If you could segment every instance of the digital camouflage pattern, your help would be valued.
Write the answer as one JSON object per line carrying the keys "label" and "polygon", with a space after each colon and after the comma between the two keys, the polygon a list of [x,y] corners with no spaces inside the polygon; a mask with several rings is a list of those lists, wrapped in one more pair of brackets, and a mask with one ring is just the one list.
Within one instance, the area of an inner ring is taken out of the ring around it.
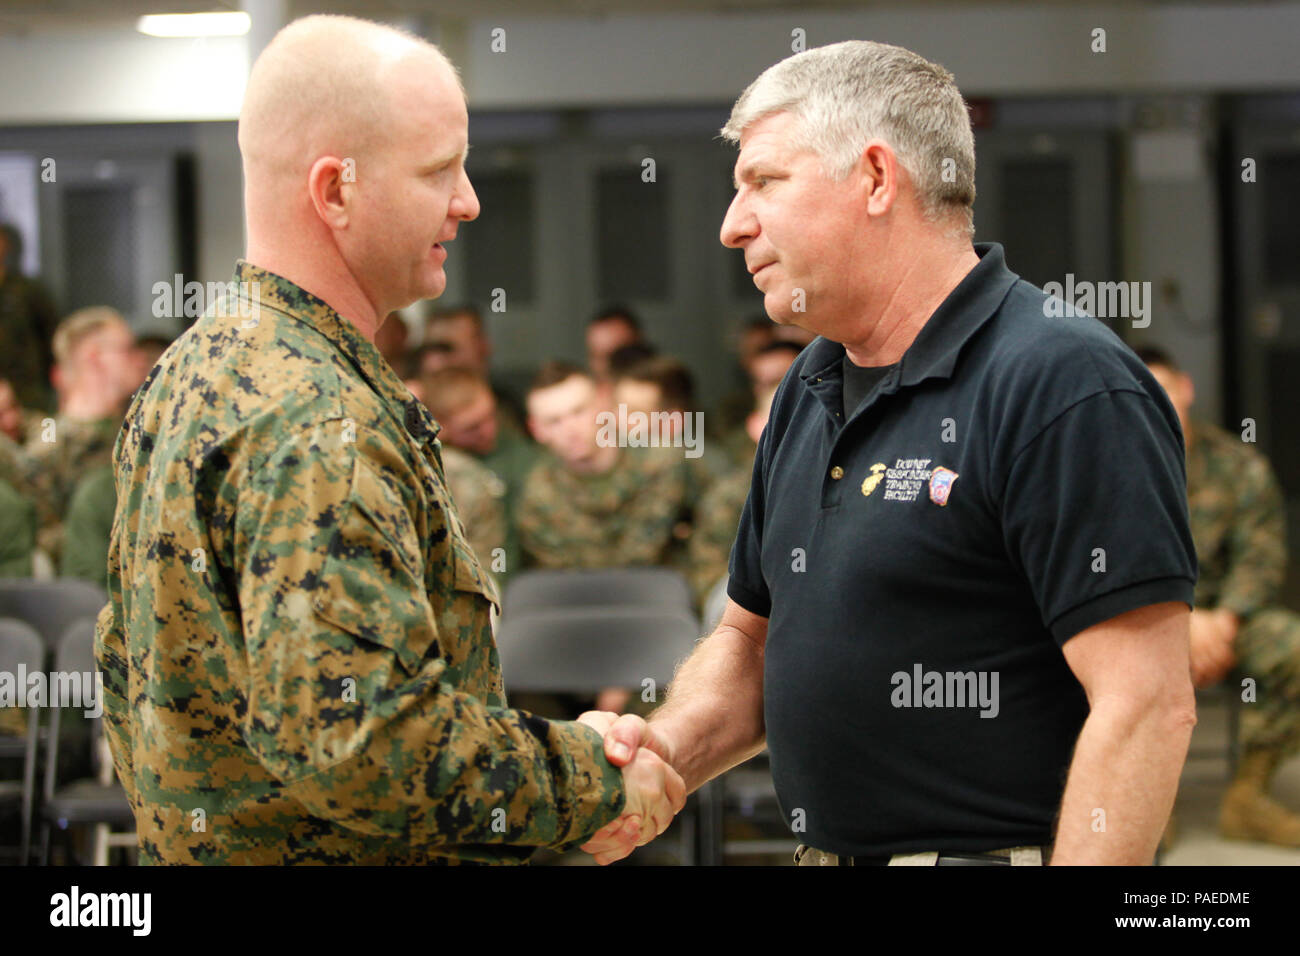
{"label": "digital camouflage pattern", "polygon": [[691,497],[694,484],[681,449],[621,447],[613,468],[602,474],[578,474],[547,451],[529,475],[518,506],[518,528],[526,565],[548,569],[585,569],[658,565],[685,566],[685,543],[694,502]]}
{"label": "digital camouflage pattern", "polygon": [[58,562],[62,545],[62,519],[77,485],[87,472],[99,466],[111,464],[114,445],[122,422],[120,415],[91,420],[72,419],[63,414],[47,419],[35,433],[31,434],[24,448],[28,461],[27,484],[37,508],[39,547]]}
{"label": "digital camouflage pattern", "polygon": [[621,773],[605,761],[597,731],[506,709],[489,615],[498,591],[475,557],[443,480],[436,425],[367,340],[323,302],[280,277],[240,261],[234,279],[253,301],[211,310],[169,348],[132,403],[115,455],[118,506],[109,553],[109,603],[99,617],[95,652],[104,675],[105,723],[117,771],[135,811],[141,860],[147,863],[395,863],[522,862],[540,845],[567,850],[619,815],[624,802]]}
{"label": "digital camouflage pattern", "polygon": [[1256,679],[1257,701],[1243,706],[1241,730],[1244,747],[1289,752],[1300,750],[1300,616],[1275,605],[1285,575],[1287,555],[1283,496],[1267,459],[1235,435],[1203,422],[1190,422],[1187,458],[1189,517],[1200,569],[1195,598],[1197,608],[1232,610],[1242,620],[1234,644],[1239,675]]}
{"label": "digital camouflage pattern", "polygon": [[513,424],[503,402],[498,398],[498,435],[495,448],[488,454],[475,457],[504,481],[506,490],[504,502],[507,528],[505,548],[506,567],[497,580],[503,582],[522,564],[517,521],[518,504],[528,475],[540,457],[542,449]]}
{"label": "digital camouflage pattern", "polygon": [[497,556],[503,557],[506,539],[505,483],[499,476],[466,452],[447,445],[441,445],[441,452],[446,482],[468,537],[480,564],[491,570]]}

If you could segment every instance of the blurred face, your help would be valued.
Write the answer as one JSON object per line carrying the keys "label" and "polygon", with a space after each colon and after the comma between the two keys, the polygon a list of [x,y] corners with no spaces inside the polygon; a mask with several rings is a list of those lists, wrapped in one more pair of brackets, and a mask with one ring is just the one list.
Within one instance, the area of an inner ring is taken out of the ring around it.
{"label": "blurred face", "polygon": [[10,383],[6,381],[0,381],[0,433],[5,435],[14,441],[20,442],[22,438],[22,409],[15,392]]}
{"label": "blurred face", "polygon": [[443,430],[440,437],[449,444],[478,455],[488,454],[495,449],[497,439],[496,400],[489,390],[483,389],[473,401],[458,411],[439,420]]}
{"label": "blurred face", "polygon": [[1194,398],[1194,391],[1190,377],[1161,365],[1150,365],[1149,370],[1165,391],[1178,416],[1183,433],[1187,436],[1190,411]]}
{"label": "blurred face", "polygon": [[112,401],[124,400],[142,383],[149,370],[144,363],[145,356],[135,348],[134,337],[127,325],[121,322],[110,322],[81,340],[71,357],[75,380],[83,379],[100,383]]}
{"label": "blurred face", "polygon": [[630,413],[636,411],[647,413],[665,410],[660,387],[652,383],[623,379],[614,384],[613,399],[615,405],[624,404]]}
{"label": "blurred face", "polygon": [[595,384],[586,377],[575,375],[558,384],[532,392],[528,398],[529,425],[536,439],[547,447],[569,466],[581,469],[593,461],[596,455],[597,413],[602,410]]}
{"label": "blurred face", "polygon": [[788,349],[760,354],[753,359],[750,367],[751,377],[756,393],[778,385],[796,357]]}
{"label": "blurred face", "polygon": [[720,237],[725,247],[741,249],[756,286],[763,293],[766,312],[775,322],[819,328],[838,314],[852,311],[854,285],[848,279],[860,275],[872,258],[866,247],[855,200],[860,176],[856,171],[838,183],[823,174],[819,158],[811,152],[797,150],[789,144],[797,119],[790,113],[774,113],[752,123],[742,135],[734,176],[737,191],[722,225]]}
{"label": "blurred face", "polygon": [[739,351],[741,365],[748,373],[750,370],[750,363],[759,353],[762,348],[774,340],[774,327],[768,326],[767,327],[747,328],[742,335]]}
{"label": "blurred face", "polygon": [[447,254],[444,244],[455,238],[460,222],[476,219],[480,207],[463,165],[468,148],[466,107],[452,72],[426,54],[407,56],[392,70],[387,85],[389,102],[375,107],[388,110],[389,140],[356,160],[356,182],[342,186],[348,209],[348,223],[337,235],[345,261],[369,297],[385,311],[403,307],[420,298],[434,298],[443,292],[447,281],[443,267]]}
{"label": "blurred face", "polygon": [[586,340],[589,368],[598,378],[608,375],[609,357],[612,353],[625,346],[638,343],[640,339],[638,332],[625,322],[618,319],[608,319],[588,326]]}
{"label": "blurred face", "polygon": [[485,341],[473,319],[467,316],[439,319],[429,329],[429,341],[443,344],[448,347],[446,365],[459,366],[482,372],[486,371],[487,350]]}

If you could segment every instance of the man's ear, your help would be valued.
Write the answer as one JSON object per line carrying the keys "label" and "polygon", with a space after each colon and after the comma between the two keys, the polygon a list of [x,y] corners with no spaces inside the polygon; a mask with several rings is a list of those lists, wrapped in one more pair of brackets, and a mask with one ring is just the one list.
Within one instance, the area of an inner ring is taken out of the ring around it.
{"label": "man's ear", "polygon": [[897,199],[902,184],[900,178],[906,175],[892,148],[882,140],[874,139],[867,143],[859,157],[856,172],[861,178],[861,184],[868,214],[875,216],[887,214]]}
{"label": "man's ear", "polygon": [[1195,388],[1194,383],[1190,375],[1184,372],[1179,374],[1179,388],[1182,400],[1186,408],[1190,409],[1195,401]]}
{"label": "man's ear", "polygon": [[344,180],[345,162],[338,157],[324,156],[316,160],[308,174],[308,193],[318,216],[330,229],[343,229],[348,225],[349,215],[343,192],[345,187],[351,185]]}

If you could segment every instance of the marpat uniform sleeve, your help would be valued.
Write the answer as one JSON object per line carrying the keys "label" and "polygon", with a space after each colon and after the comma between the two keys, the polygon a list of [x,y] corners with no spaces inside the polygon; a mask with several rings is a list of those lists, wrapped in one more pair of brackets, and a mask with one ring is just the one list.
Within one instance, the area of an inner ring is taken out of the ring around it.
{"label": "marpat uniform sleeve", "polygon": [[451,647],[495,652],[488,632],[484,649],[473,632],[486,621],[486,598],[446,578],[450,566],[427,568],[422,542],[434,541],[455,559],[455,531],[442,513],[432,513],[422,538],[419,519],[382,475],[391,462],[371,461],[374,436],[348,441],[342,421],[328,421],[301,432],[241,482],[231,545],[246,644],[248,703],[242,733],[252,753],[311,813],[364,833],[394,837],[418,845],[499,844],[569,848],[617,817],[625,804],[621,772],[604,760],[601,734],[578,723],[548,721],[524,712],[495,707],[457,687],[472,661],[447,655]]}

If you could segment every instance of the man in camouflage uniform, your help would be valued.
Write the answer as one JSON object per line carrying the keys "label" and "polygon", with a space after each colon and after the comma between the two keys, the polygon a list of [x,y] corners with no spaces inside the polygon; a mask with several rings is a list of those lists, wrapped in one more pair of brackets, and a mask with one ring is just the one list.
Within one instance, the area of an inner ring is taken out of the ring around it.
{"label": "man in camouflage uniform", "polygon": [[596,416],[600,410],[595,381],[580,368],[556,361],[544,366],[527,398],[529,424],[537,438],[549,450],[529,474],[519,506],[518,523],[526,565],[558,569],[668,565],[685,568],[685,542],[689,535],[693,482],[681,448],[625,447],[599,443]]}
{"label": "man in camouflage uniform", "polygon": [[[502,414],[500,403],[487,378],[478,369],[451,366],[423,375],[420,380],[420,395],[426,406],[443,427],[440,437],[444,447],[453,446],[469,455],[493,474],[493,487],[502,486],[506,529],[504,541],[498,540],[494,546],[504,548],[503,561],[492,560],[492,566],[502,583],[521,564],[516,521],[516,512],[525,480],[539,456],[539,448],[512,424],[513,416]],[[480,554],[486,561],[489,555]]]}
{"label": "man in camouflage uniform", "polygon": [[38,543],[41,549],[57,562],[61,560],[62,533],[61,522],[78,482],[94,467],[109,464],[126,402],[148,370],[135,348],[134,337],[123,316],[109,307],[91,307],[74,312],[59,324],[54,337],[55,366],[53,375],[59,399],[59,414],[42,422],[39,430],[29,436],[24,449],[27,456],[26,489],[36,504],[39,524]]}
{"label": "man in camouflage uniform", "polygon": [[569,848],[624,811],[643,820],[643,843],[664,829],[683,801],[681,778],[644,748],[620,774],[602,755],[600,732],[609,716],[562,724],[506,708],[489,616],[498,592],[474,554],[446,486],[435,423],[371,344],[383,315],[445,288],[443,245],[479,207],[464,170],[468,118],[458,77],[437,48],[408,34],[353,18],[314,15],[289,25],[266,47],[251,72],[240,119],[249,246],[228,293],[168,350],[134,400],[115,453],[119,505],[109,552],[109,604],[99,617],[96,651],[105,679],[105,722],[115,764],[135,812],[141,860],[152,863],[424,863],[524,861],[537,846]]}
{"label": "man in camouflage uniform", "polygon": [[[526,566],[550,569],[590,569],[661,565],[688,571],[687,548],[697,485],[681,447],[624,447],[601,441],[596,417],[603,411],[598,385],[586,371],[563,361],[544,364],[527,396],[529,428],[547,451],[528,475],[518,509],[518,530]],[[606,688],[596,699],[596,710],[621,712],[633,698],[624,688]],[[561,702],[547,699],[548,708]],[[563,703],[572,712],[573,700]],[[611,428],[608,438],[618,438]]]}
{"label": "man in camouflage uniform", "polygon": [[1226,837],[1300,847],[1300,817],[1267,795],[1268,784],[1280,763],[1300,749],[1300,616],[1275,604],[1286,570],[1285,520],[1282,494],[1266,458],[1238,436],[1189,416],[1194,396],[1192,381],[1163,351],[1148,347],[1138,352],[1167,392],[1183,426],[1186,449],[1189,514],[1200,570],[1191,622],[1191,663],[1194,681],[1200,688],[1219,682],[1235,666],[1242,676],[1256,681],[1256,699],[1242,704],[1242,758],[1235,777],[1221,807],[1220,830]]}

